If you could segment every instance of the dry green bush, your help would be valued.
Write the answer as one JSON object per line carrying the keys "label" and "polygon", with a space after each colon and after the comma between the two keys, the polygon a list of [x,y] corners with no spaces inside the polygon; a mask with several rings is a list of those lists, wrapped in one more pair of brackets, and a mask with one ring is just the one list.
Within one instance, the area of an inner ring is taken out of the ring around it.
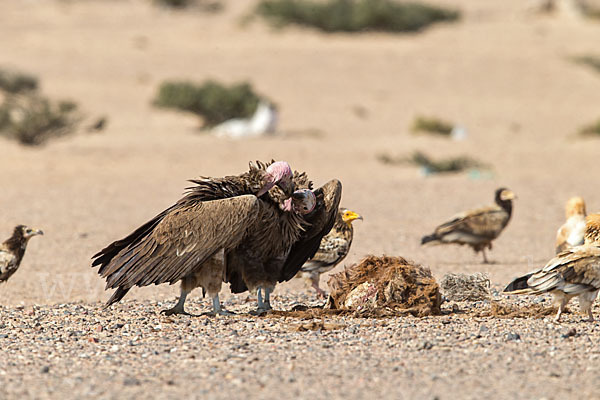
{"label": "dry green bush", "polygon": [[442,173],[456,173],[471,169],[490,169],[490,167],[484,163],[467,156],[461,156],[453,157],[437,160],[434,159],[424,153],[419,151],[415,151],[409,156],[394,157],[386,154],[382,154],[378,156],[379,161],[385,164],[390,164],[394,165],[401,164],[415,165],[423,168],[427,174]]}
{"label": "dry green bush", "polygon": [[591,124],[585,126],[579,130],[579,134],[583,136],[600,136],[600,120],[597,121]]}
{"label": "dry green bush", "polygon": [[442,120],[435,117],[427,117],[419,116],[415,118],[415,119],[411,128],[412,133],[428,133],[445,136],[449,136],[453,130],[453,126],[452,124]]}
{"label": "dry green bush", "polygon": [[600,57],[598,56],[586,55],[585,56],[581,56],[573,57],[572,60],[576,63],[586,66],[590,68],[596,72],[600,73]]}
{"label": "dry green bush", "polygon": [[52,138],[62,136],[72,132],[79,121],[76,104],[68,101],[62,101],[54,102],[36,93],[27,95],[7,96],[0,106],[0,135],[16,140],[25,145],[40,145]]}
{"label": "dry green bush", "polygon": [[445,21],[457,21],[461,15],[458,11],[414,2],[398,2],[390,0],[331,0],[325,1],[303,0],[262,0],[256,8],[255,13],[278,27],[294,24],[312,27],[327,32],[349,32],[372,31],[401,32],[413,32],[421,30],[434,23]]}
{"label": "dry green bush", "polygon": [[17,71],[2,68],[0,71],[0,91],[14,94],[37,90],[38,86],[38,82],[37,78],[31,75]]}
{"label": "dry green bush", "polygon": [[232,118],[247,118],[253,115],[257,107],[260,98],[248,83],[240,83],[226,86],[214,81],[209,80],[201,85],[189,82],[181,81],[165,82],[160,85],[159,90],[153,104],[158,107],[171,108],[194,113],[202,117],[208,127],[213,126]]}

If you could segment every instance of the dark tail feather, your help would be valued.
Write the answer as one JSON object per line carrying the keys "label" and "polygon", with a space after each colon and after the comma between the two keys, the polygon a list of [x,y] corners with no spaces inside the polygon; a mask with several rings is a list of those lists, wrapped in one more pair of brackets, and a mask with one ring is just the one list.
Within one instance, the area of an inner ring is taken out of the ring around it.
{"label": "dark tail feather", "polygon": [[127,294],[130,289],[131,288],[126,288],[118,287],[111,297],[107,302],[104,308],[107,308],[114,303],[118,302]]}
{"label": "dark tail feather", "polygon": [[526,275],[518,278],[514,280],[508,285],[506,287],[503,291],[503,292],[510,293],[514,292],[525,291],[529,289],[529,284],[528,286],[527,281],[532,275],[533,274],[528,274]]}
{"label": "dark tail feather", "polygon": [[434,234],[431,235],[423,236],[421,240],[421,245],[423,245],[429,242],[435,241],[438,240],[438,237]]}

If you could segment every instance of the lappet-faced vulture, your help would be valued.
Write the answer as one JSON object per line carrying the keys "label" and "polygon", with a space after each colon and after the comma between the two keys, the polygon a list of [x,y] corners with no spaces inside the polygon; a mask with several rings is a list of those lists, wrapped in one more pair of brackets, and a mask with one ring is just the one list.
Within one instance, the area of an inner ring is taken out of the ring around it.
{"label": "lappet-faced vulture", "polygon": [[221,308],[218,295],[222,283],[224,271],[223,260],[224,254],[238,246],[243,240],[252,226],[264,217],[264,209],[277,208],[286,208],[286,204],[277,204],[268,193],[276,185],[282,194],[279,201],[284,201],[285,196],[291,195],[293,189],[292,170],[286,162],[274,162],[268,165],[257,162],[249,171],[238,176],[227,176],[223,178],[204,178],[191,181],[196,185],[189,188],[184,197],[123,239],[114,242],[93,256],[92,266],[99,266],[99,274],[107,280],[107,288],[117,289],[107,303],[108,306],[122,299],[133,286],[147,286],[153,284],[181,282],[181,295],[177,305],[166,313],[185,313],[184,306],[186,296],[193,288],[201,286],[213,300],[213,313],[226,313]]}
{"label": "lappet-faced vulture", "polygon": [[452,243],[471,246],[475,252],[482,251],[484,263],[488,262],[485,252],[486,248],[492,249],[492,241],[497,238],[509,222],[512,212],[512,200],[516,198],[513,192],[504,188],[496,189],[495,196],[495,204],[491,206],[476,209],[458,214],[449,221],[437,227],[433,234],[422,237],[421,244],[431,243],[436,244],[443,244]]}
{"label": "lappet-faced vulture", "polygon": [[27,245],[30,238],[37,235],[43,235],[42,231],[37,229],[33,229],[23,225],[19,225],[14,228],[12,236],[5,241],[0,246],[0,283],[8,280],[18,269],[24,256]]}
{"label": "lappet-faced vulture", "polygon": [[[307,208],[297,209],[288,216],[284,215],[284,219],[296,218],[297,213],[303,216],[300,224],[307,224],[307,228],[301,229],[291,223],[281,224],[279,240],[270,238],[266,235],[255,235],[249,240],[245,240],[237,247],[226,254],[226,279],[233,293],[240,293],[245,291],[258,292],[258,312],[271,309],[270,296],[277,283],[287,281],[293,278],[305,262],[318,251],[321,240],[333,227],[339,207],[342,186],[338,180],[334,179],[314,191],[305,188],[295,192],[294,196],[304,195],[306,201],[300,204]],[[310,200],[310,194],[314,194],[314,200]]]}

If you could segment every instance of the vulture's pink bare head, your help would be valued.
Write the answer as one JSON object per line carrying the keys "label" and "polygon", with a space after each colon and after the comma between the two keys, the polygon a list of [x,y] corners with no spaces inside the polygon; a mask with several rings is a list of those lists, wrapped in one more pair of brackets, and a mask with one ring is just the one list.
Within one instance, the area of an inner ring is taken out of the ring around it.
{"label": "vulture's pink bare head", "polygon": [[311,190],[307,189],[301,189],[295,191],[289,199],[284,202],[283,210],[288,212],[292,210],[298,214],[304,215],[309,213],[313,211],[316,206],[317,201],[315,194]]}
{"label": "vulture's pink bare head", "polygon": [[260,197],[276,185],[280,187],[289,196],[293,190],[293,184],[292,180],[293,176],[293,172],[289,164],[284,161],[277,161],[268,166],[266,170],[267,176],[265,184],[256,196]]}

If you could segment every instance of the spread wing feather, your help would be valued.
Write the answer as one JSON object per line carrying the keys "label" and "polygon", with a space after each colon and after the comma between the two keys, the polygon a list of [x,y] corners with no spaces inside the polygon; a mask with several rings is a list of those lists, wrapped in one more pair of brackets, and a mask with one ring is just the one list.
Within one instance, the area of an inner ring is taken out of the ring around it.
{"label": "spread wing feather", "polygon": [[307,260],[314,256],[318,250],[322,239],[332,228],[335,222],[341,198],[342,188],[341,181],[334,179],[314,191],[317,198],[317,205],[313,213],[306,216],[306,220],[310,223],[310,227],[306,230],[299,241],[294,244],[287,258],[279,278],[279,282],[287,281],[293,278]]}
{"label": "spread wing feather", "polygon": [[551,260],[548,263],[544,268],[536,272],[532,273],[527,282],[533,293],[540,293],[555,290],[560,290],[566,293],[570,293],[575,294],[590,290],[590,288],[600,288],[600,247],[589,245],[583,245],[561,253]]}
{"label": "spread wing feather", "polygon": [[[162,217],[146,235],[136,242],[124,248],[103,265],[100,271],[100,275],[107,278],[107,288],[119,288],[121,292],[135,286],[143,286],[168,282],[172,284],[190,273],[196,266],[200,265],[221,248],[233,248],[242,240],[248,227],[254,222],[260,207],[259,201],[253,194],[224,199],[200,202],[166,210]],[[101,251],[96,257],[102,258],[103,254]],[[150,222],[144,226],[150,226]]]}

